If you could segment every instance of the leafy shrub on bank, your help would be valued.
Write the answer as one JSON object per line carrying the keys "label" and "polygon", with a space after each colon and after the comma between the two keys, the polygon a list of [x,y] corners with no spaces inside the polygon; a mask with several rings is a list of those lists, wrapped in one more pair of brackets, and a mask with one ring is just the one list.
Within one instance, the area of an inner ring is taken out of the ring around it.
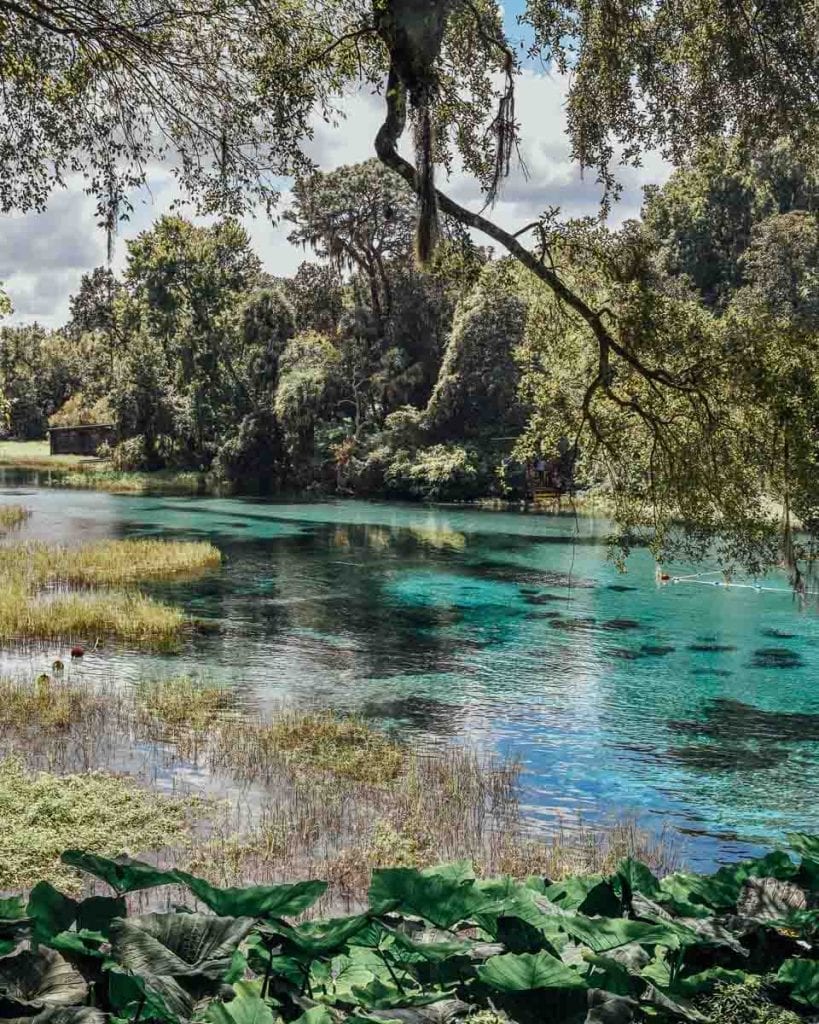
{"label": "leafy shrub on bank", "polygon": [[[633,858],[622,861],[613,874],[570,877],[557,883],[538,877],[519,883],[510,878],[478,879],[466,861],[433,868],[391,867],[373,871],[366,910],[324,921],[302,919],[328,887],[322,880],[222,889],[182,870],[162,870],[124,857],[114,860],[76,850],[64,852],[62,862],[106,882],[114,894],[74,901],[44,881],[34,887],[26,903],[16,897],[0,903],[0,1016],[46,1024],[99,1024],[147,1019],[165,1024],[194,1020],[217,1024],[345,1024],[386,1021],[420,1024],[431,1021],[608,1024],[691,1022],[695,1024],[785,1024],[808,1019],[819,1003],[819,836],[791,836],[798,860],[780,852],[720,869],[710,877],[679,872],[660,880]],[[204,906],[206,913],[178,906],[174,912],[129,915],[126,894],[168,884]]]}
{"label": "leafy shrub on bank", "polygon": [[385,482],[389,490],[401,495],[428,500],[455,500],[473,497],[482,492],[481,480],[485,477],[481,470],[479,455],[474,448],[455,443],[443,443],[414,451],[402,450],[394,453],[385,471]]}

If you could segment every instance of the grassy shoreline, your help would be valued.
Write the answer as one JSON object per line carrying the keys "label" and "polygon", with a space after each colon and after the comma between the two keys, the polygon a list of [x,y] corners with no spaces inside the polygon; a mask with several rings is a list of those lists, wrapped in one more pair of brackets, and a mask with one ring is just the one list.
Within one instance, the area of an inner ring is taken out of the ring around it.
{"label": "grassy shoreline", "polygon": [[50,455],[48,442],[34,441],[2,441],[0,445],[0,468],[24,470],[48,474],[41,484],[74,489],[86,489],[125,494],[162,494],[183,496],[217,493],[215,482],[206,474],[189,471],[126,472],[115,470],[109,461],[91,457],[72,455]]}
{"label": "grassy shoreline", "polygon": [[[170,790],[184,794],[191,774],[200,781],[193,793],[212,802],[200,804],[200,816],[171,848],[156,851],[161,862],[183,864],[222,886],[314,877],[327,878],[331,885],[324,906],[355,906],[364,898],[372,869],[392,864],[424,868],[444,860],[471,859],[482,876],[503,873],[523,878],[536,873],[556,878],[577,870],[603,871],[630,853],[646,859],[656,870],[672,870],[682,860],[671,837],[648,836],[627,819],[608,829],[566,828],[548,836],[532,833],[518,804],[519,763],[453,744],[432,749],[401,741],[360,719],[317,708],[295,709],[283,706],[262,715],[240,704],[235,692],[188,678],[143,681],[130,688],[75,683],[57,674],[33,681],[0,679],[0,754],[20,759],[33,771],[47,770],[55,778],[95,773],[129,778],[122,750],[140,749],[143,762],[137,781],[158,798]],[[97,834],[91,847],[104,854],[147,852],[132,845],[117,849],[118,837]],[[39,877],[48,877],[48,858],[40,863]]]}

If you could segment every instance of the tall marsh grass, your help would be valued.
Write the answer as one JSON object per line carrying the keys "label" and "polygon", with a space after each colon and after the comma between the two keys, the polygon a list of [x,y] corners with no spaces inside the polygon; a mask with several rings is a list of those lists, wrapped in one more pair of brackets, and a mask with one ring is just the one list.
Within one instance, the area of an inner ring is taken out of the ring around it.
{"label": "tall marsh grass", "polygon": [[533,833],[518,803],[520,765],[515,762],[458,745],[430,748],[397,740],[360,719],[322,710],[279,708],[263,716],[243,709],[233,692],[185,677],[167,681],[151,680],[130,688],[80,686],[68,680],[0,681],[0,750],[13,751],[34,767],[69,773],[82,769],[137,770],[143,779],[161,778],[180,786],[194,778],[208,795],[221,797],[161,860],[184,864],[222,886],[317,877],[330,879],[330,891],[315,912],[358,906],[366,892],[373,867],[388,865],[422,866],[468,857],[482,874],[543,875],[554,878],[582,871],[607,870],[626,854],[638,855],[660,873],[680,867],[679,846],[670,834],[651,836],[626,819],[609,828],[592,828],[573,821],[549,834]]}
{"label": "tall marsh grass", "polygon": [[30,512],[22,506],[16,505],[0,505],[0,533],[5,532],[19,527],[29,518]]}
{"label": "tall marsh grass", "polygon": [[[134,583],[189,575],[219,566],[221,557],[217,549],[206,542],[168,542],[149,539],[103,541],[76,549],[34,542],[0,547],[0,642],[64,639],[90,645],[112,638],[163,649],[174,645],[189,622],[182,611],[129,588]],[[122,590],[100,589],[112,586],[126,587]]]}

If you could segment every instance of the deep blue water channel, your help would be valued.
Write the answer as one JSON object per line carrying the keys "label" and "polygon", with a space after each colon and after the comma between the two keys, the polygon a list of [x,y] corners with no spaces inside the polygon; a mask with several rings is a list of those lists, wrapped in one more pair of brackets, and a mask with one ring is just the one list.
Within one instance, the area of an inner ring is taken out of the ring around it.
{"label": "deep blue water channel", "polygon": [[[789,830],[819,831],[819,618],[815,607],[799,608],[782,578],[768,578],[765,590],[717,587],[703,582],[657,584],[650,554],[635,551],[624,576],[607,559],[607,523],[570,517],[342,501],[291,504],[232,499],[130,497],[22,486],[4,488],[0,501],[24,503],[34,514],[20,536],[74,543],[105,537],[149,536],[210,539],[224,554],[223,568],[196,580],[153,589],[218,626],[218,633],[196,637],[181,654],[159,657],[110,647],[89,653],[72,673],[128,681],[189,672],[234,686],[255,704],[296,701],[354,710],[428,743],[465,740],[521,758],[525,805],[534,823],[549,828],[556,820],[598,822],[631,812],[650,828],[669,822],[683,833],[687,860],[702,868],[780,838]],[[47,670],[58,649],[9,650],[0,651],[0,672]]]}

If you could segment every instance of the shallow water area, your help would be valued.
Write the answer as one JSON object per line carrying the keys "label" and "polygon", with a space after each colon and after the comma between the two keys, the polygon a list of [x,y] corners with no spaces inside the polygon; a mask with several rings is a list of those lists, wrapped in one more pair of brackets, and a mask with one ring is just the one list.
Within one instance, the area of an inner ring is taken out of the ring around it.
{"label": "shallow water area", "polygon": [[[819,615],[795,603],[783,579],[768,578],[763,589],[709,585],[719,577],[658,585],[649,553],[636,550],[624,577],[607,559],[607,523],[584,518],[348,501],[276,503],[242,499],[148,497],[38,488],[7,474],[0,502],[23,504],[34,514],[16,537],[72,544],[110,537],[152,536],[212,540],[224,554],[223,567],[190,580],[145,587],[215,627],[191,637],[180,654],[157,656],[103,644],[68,667],[72,677],[123,680],[191,673],[232,686],[254,707],[290,701],[357,711],[427,743],[461,739],[520,757],[524,765],[524,803],[533,823],[547,828],[559,818],[596,822],[633,812],[650,828],[668,822],[684,832],[687,861],[701,868],[781,839],[789,830],[819,831],[819,684]],[[51,646],[1,650],[0,672],[40,673],[67,651]],[[673,566],[672,576],[696,570]]]}

